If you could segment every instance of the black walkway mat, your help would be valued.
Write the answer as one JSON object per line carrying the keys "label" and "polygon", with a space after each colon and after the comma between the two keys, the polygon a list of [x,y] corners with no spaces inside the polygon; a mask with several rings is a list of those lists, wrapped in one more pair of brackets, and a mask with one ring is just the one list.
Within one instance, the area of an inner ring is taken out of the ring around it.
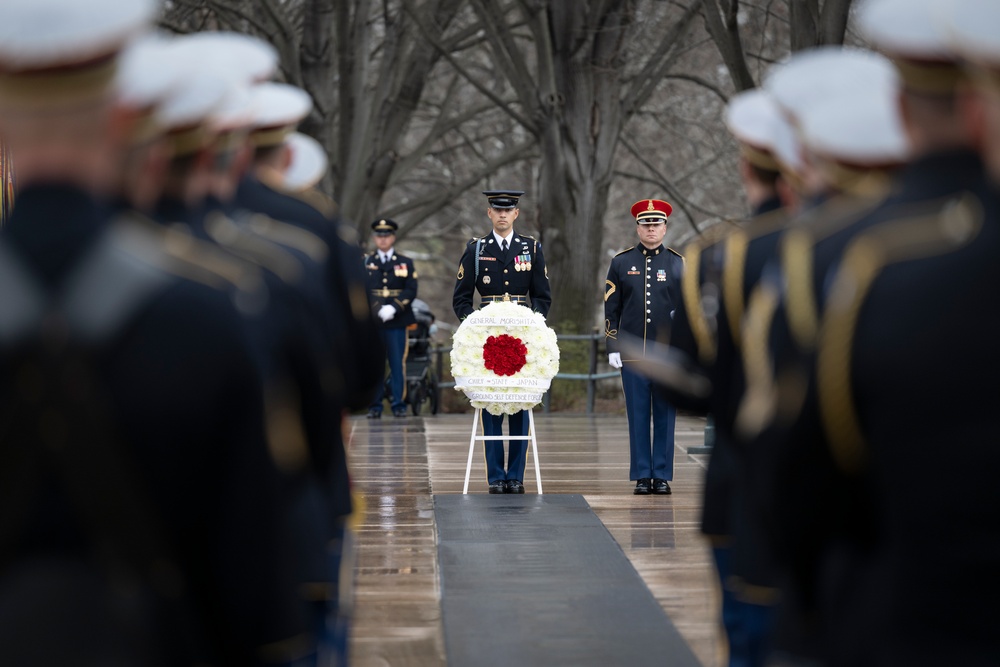
{"label": "black walkway mat", "polygon": [[434,495],[442,589],[443,630],[449,667],[526,667],[640,665],[669,665],[673,667],[700,667],[696,658],[603,524],[580,495],[473,495]]}

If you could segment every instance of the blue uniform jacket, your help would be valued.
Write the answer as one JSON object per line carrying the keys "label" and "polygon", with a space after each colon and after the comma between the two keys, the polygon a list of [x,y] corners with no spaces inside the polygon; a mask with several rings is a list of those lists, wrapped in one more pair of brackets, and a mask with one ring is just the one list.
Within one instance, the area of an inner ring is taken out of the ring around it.
{"label": "blue uniform jacket", "polygon": [[616,255],[612,260],[606,281],[605,295],[606,341],[608,353],[618,352],[618,335],[623,332],[647,342],[657,341],[665,343],[669,339],[670,320],[681,299],[680,282],[683,271],[683,257],[675,251],[662,245],[654,249],[648,249],[641,243]]}

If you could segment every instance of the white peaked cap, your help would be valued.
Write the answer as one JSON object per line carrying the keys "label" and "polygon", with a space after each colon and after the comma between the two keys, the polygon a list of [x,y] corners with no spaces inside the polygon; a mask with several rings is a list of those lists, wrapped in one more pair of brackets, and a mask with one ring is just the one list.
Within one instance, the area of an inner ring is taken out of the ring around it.
{"label": "white peaked cap", "polygon": [[785,62],[774,67],[764,81],[764,87],[795,124],[810,107],[828,104],[838,99],[850,98],[862,91],[898,85],[898,73],[891,61],[879,54],[862,49],[825,46],[798,52]]}
{"label": "white peaked cap", "polygon": [[182,84],[183,78],[188,73],[173,47],[173,39],[154,33],[149,33],[132,42],[120,55],[115,82],[115,86],[120,101],[127,106],[140,109],[154,106],[160,103]]}
{"label": "white peaked cap", "polygon": [[279,57],[276,49],[269,43],[257,37],[235,32],[210,32],[192,33],[183,37],[184,48],[191,51],[203,63],[217,68],[234,79],[248,84],[262,82],[271,78],[278,69]]}
{"label": "white peaked cap", "polygon": [[254,101],[252,124],[255,128],[269,128],[296,125],[308,115],[312,108],[312,99],[303,89],[288,84],[268,82],[254,86],[252,90]]}
{"label": "white peaked cap", "polygon": [[232,80],[211,68],[187,67],[180,86],[174,89],[157,109],[155,116],[158,125],[167,130],[189,127],[206,123],[213,113],[222,108],[235,85]]}
{"label": "white peaked cap", "polygon": [[900,164],[907,159],[909,152],[908,142],[899,113],[898,101],[892,90],[873,90],[848,98],[841,98],[811,109],[801,118],[800,135],[803,143],[811,153],[845,164],[863,167],[882,167]]}
{"label": "white peaked cap", "polygon": [[799,172],[802,167],[802,156],[801,145],[794,129],[787,119],[783,117],[775,126],[774,145],[774,154],[778,161],[784,168],[793,172]]}
{"label": "white peaked cap", "polygon": [[297,132],[293,132],[286,137],[285,142],[291,152],[291,162],[284,175],[284,185],[288,190],[301,191],[313,187],[322,179],[328,169],[328,159],[325,151],[318,141],[307,135]]}
{"label": "white peaked cap", "polygon": [[251,88],[241,82],[233,82],[228,89],[220,106],[211,113],[210,123],[215,131],[227,131],[250,127],[254,116],[254,98]]}
{"label": "white peaked cap", "polygon": [[963,57],[975,63],[992,68],[1000,68],[1000,3],[996,0],[953,0],[942,13],[953,46]]}
{"label": "white peaked cap", "polygon": [[917,59],[950,61],[956,58],[941,12],[949,0],[866,0],[857,9],[856,20],[860,31],[873,47],[892,56]]}
{"label": "white peaked cap", "polygon": [[159,11],[161,5],[155,0],[0,0],[0,71],[18,72],[77,65],[113,54],[122,48],[127,41],[147,29]]}
{"label": "white peaked cap", "polygon": [[731,98],[726,108],[724,116],[727,127],[736,139],[764,150],[772,150],[775,132],[774,127],[780,120],[780,111],[771,96],[761,89],[752,89],[738,94]]}

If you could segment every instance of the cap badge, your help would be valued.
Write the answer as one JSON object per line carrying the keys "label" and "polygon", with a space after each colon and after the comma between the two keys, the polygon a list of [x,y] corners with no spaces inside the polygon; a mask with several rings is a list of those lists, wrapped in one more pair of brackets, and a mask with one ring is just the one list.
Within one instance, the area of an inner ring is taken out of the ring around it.
{"label": "cap badge", "polygon": [[653,201],[651,198],[648,202],[647,211],[652,211],[656,210],[654,206]]}

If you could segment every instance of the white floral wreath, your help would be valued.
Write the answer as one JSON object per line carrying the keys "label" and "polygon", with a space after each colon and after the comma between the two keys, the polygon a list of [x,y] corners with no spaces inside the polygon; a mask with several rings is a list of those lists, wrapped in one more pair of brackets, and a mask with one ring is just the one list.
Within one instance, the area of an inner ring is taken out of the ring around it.
{"label": "white floral wreath", "polygon": [[451,370],[456,382],[455,388],[465,393],[474,408],[486,409],[492,415],[510,414],[531,408],[540,403],[559,367],[559,352],[556,333],[546,325],[544,316],[514,302],[494,302],[469,315],[454,334],[451,356]]}

